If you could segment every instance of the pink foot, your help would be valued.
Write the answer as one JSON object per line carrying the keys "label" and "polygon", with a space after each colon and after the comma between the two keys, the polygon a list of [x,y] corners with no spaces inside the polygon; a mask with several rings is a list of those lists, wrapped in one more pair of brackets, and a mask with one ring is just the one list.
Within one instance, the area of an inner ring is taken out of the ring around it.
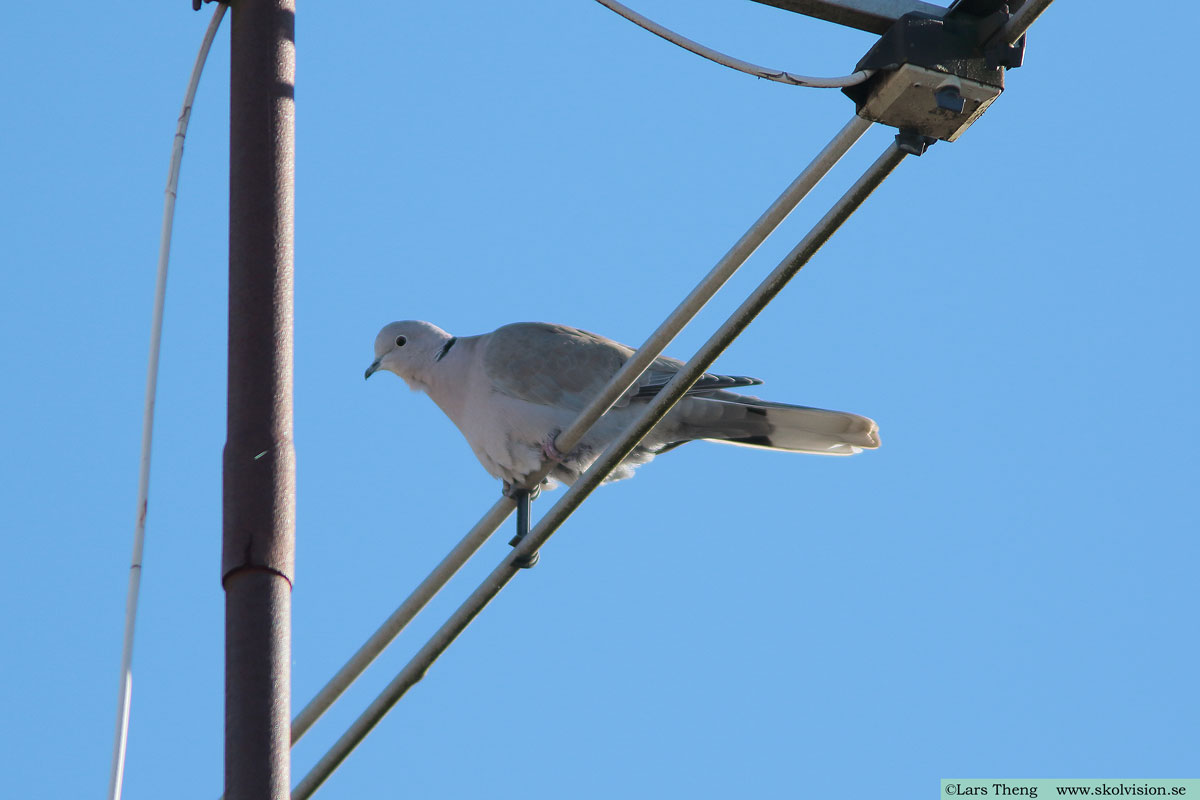
{"label": "pink foot", "polygon": [[556,434],[551,434],[541,445],[541,449],[546,458],[556,463],[560,463],[567,457],[559,451],[555,444]]}

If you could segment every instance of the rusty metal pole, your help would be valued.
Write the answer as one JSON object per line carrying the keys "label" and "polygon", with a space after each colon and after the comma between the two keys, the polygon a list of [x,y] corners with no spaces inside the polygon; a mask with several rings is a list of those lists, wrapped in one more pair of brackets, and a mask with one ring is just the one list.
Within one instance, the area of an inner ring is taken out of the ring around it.
{"label": "rusty metal pole", "polygon": [[222,581],[226,595],[225,797],[229,800],[285,800],[290,794],[290,698],[291,592],[294,566],[295,462],[292,434],[294,92],[294,0],[236,0],[232,3],[231,46],[228,409],[224,467]]}

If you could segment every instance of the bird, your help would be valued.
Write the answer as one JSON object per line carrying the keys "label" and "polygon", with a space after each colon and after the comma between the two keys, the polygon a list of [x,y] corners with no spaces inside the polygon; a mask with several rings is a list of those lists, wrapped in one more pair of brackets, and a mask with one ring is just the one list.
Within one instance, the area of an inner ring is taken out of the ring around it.
{"label": "bird", "polygon": [[[426,393],[457,427],[486,471],[503,482],[504,490],[552,488],[556,482],[572,484],[684,365],[680,360],[659,356],[568,454],[557,453],[554,442],[634,352],[632,348],[602,336],[570,326],[540,322],[512,323],[484,335],[457,337],[428,322],[409,320],[385,324],[374,341],[374,359],[366,370],[365,379],[380,371],[393,372],[413,390]],[[609,482],[631,477],[637,467],[687,442],[705,440],[749,447],[827,455],[849,455],[880,446],[878,427],[872,419],[852,413],[771,402],[729,390],[762,384],[757,378],[706,373],[605,480]],[[549,461],[553,467],[537,488],[525,485]]]}

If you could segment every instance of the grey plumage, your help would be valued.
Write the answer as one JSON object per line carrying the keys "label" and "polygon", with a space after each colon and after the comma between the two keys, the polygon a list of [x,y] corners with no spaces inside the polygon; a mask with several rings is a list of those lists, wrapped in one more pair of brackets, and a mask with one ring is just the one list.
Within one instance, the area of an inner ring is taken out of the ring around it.
{"label": "grey plumage", "polygon": [[[543,323],[515,323],[481,336],[455,337],[427,322],[405,321],[387,324],[375,339],[375,359],[366,377],[381,369],[398,374],[412,389],[426,392],[461,431],[487,472],[517,486],[546,460],[545,448],[580,412],[634,351],[630,347],[572,327]],[[879,446],[878,429],[872,420],[855,414],[770,402],[728,390],[762,383],[753,377],[705,374],[608,479],[613,481],[631,476],[635,467],[688,441],[703,439],[751,447],[831,455],[847,455]],[[551,478],[572,483],[683,365],[679,360],[660,357],[552,471]]]}

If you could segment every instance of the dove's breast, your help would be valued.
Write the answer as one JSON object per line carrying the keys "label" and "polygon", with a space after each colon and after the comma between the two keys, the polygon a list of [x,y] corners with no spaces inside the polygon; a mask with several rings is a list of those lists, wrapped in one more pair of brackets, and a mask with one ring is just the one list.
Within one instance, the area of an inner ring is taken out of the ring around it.
{"label": "dove's breast", "polygon": [[[482,355],[483,348],[473,349],[452,361],[454,351],[447,357],[445,367],[449,379],[430,395],[457,426],[485,470],[494,477],[516,484],[539,468],[543,459],[542,444],[572,421],[573,412],[548,405],[529,402],[498,390],[487,371],[472,362]],[[439,400],[446,387],[454,388]]]}

